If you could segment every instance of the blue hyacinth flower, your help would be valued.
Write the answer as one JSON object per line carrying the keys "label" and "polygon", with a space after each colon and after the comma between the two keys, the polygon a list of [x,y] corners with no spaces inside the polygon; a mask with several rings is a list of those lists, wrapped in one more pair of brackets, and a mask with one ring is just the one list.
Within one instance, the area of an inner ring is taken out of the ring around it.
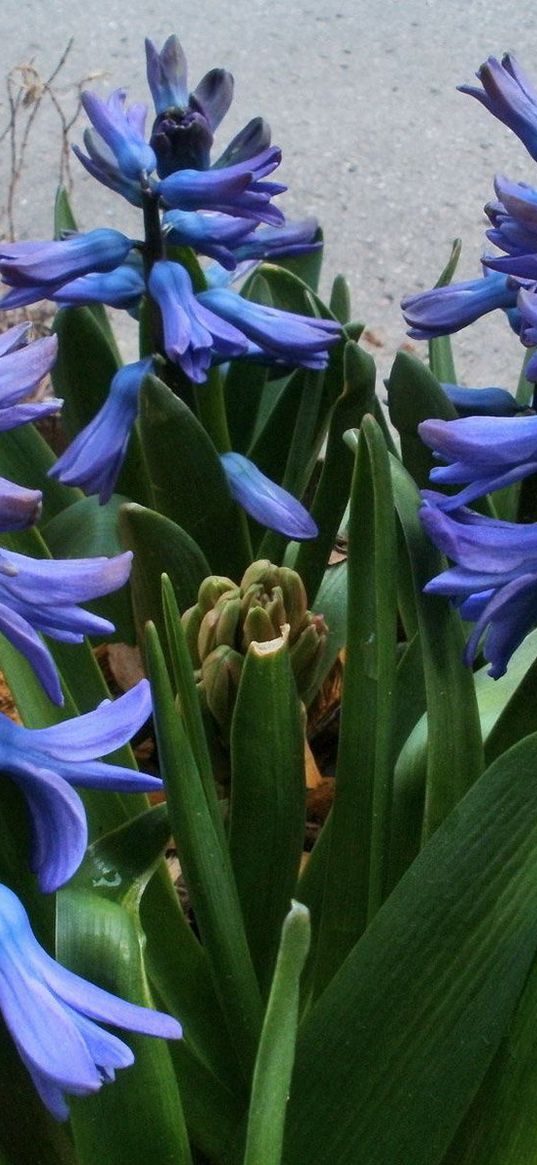
{"label": "blue hyacinth flower", "polygon": [[501,62],[490,56],[479,69],[476,75],[482,85],[482,89],[475,86],[465,85],[459,86],[459,91],[473,96],[492,114],[515,133],[523,143],[533,159],[537,161],[537,93],[513,54],[503,55]]}
{"label": "blue hyacinth flower", "polygon": [[97,95],[85,90],[81,96],[81,102],[96,132],[112,153],[116,161],[120,173],[128,180],[135,180],[152,173],[156,166],[156,157],[151,147],[145,140],[145,122],[148,108],[140,103],[126,107],[126,91],[122,89],[115,89],[105,103]]}
{"label": "blue hyacinth flower", "polygon": [[21,324],[4,332],[0,337],[0,431],[5,431],[58,411],[63,402],[57,398],[49,398],[37,401],[28,401],[24,399],[35,391],[40,382],[51,370],[57,356],[58,342],[55,336],[47,337],[28,343],[29,324]]}
{"label": "blue hyacinth flower", "polygon": [[144,378],[152,370],[153,362],[150,358],[121,367],[112,380],[108,396],[103,406],[89,424],[80,431],[49,471],[49,475],[67,485],[78,486],[87,494],[98,494],[100,503],[104,504],[108,501],[113,491],[125,457],[132,429],[136,420],[140,388]]}
{"label": "blue hyacinth flower", "polygon": [[157,116],[152,130],[150,142],[157,159],[157,172],[162,179],[177,170],[186,168],[205,169],[209,167],[213,134],[228,110],[233,96],[233,76],[225,70],[216,68],[207,73],[192,93],[188,91],[186,58],[177,36],[170,36],[159,53],[152,41],[146,39],[147,77],[155,105]]}
{"label": "blue hyacinth flower", "polygon": [[129,310],[137,306],[145,290],[145,282],[141,263],[129,262],[117,267],[114,271],[99,273],[95,272],[66,282],[54,287],[41,284],[13,288],[0,300],[0,309],[10,310],[48,299],[64,306],[83,306],[100,303],[113,307]]}
{"label": "blue hyacinth flower", "polygon": [[306,316],[273,308],[247,300],[231,290],[224,288],[214,288],[198,295],[198,302],[239,330],[253,346],[253,351],[247,354],[258,355],[269,362],[273,360],[295,365],[317,369],[325,367],[328,361],[328,349],[340,338],[341,326],[337,321]]}
{"label": "blue hyacinth flower", "polygon": [[[496,176],[494,185],[498,200],[485,205],[485,211],[492,225],[486,233],[488,240],[509,255],[522,255],[532,252],[537,246],[537,191],[523,183],[513,182],[502,176]],[[490,258],[485,261],[490,266]]]}
{"label": "blue hyacinth flower", "polygon": [[27,729],[0,713],[0,771],[15,782],[25,797],[29,810],[31,826],[31,848],[30,865],[43,892],[52,892],[69,880],[81,864],[87,844],[87,826],[84,806],[73,786],[120,792],[150,792],[161,788],[161,780],[148,774],[104,762],[100,758],[125,745],[151,715],[151,697],[148,681],[143,680],[115,701],[105,701],[93,711],[44,729]]}
{"label": "blue hyacinth flower", "polygon": [[195,295],[189,275],[181,265],[167,260],[160,260],[153,265],[148,283],[150,293],[160,308],[162,317],[165,351],[170,360],[180,365],[187,376],[197,383],[205,382],[213,354],[223,360],[245,353],[248,344],[241,332],[202,304],[201,297]]}
{"label": "blue hyacinth flower", "polygon": [[401,304],[403,315],[409,327],[408,334],[415,339],[428,339],[453,333],[467,326],[489,312],[499,308],[508,309],[516,306],[518,288],[510,285],[506,275],[494,272],[484,278],[436,287],[424,292],[406,297]]}
{"label": "blue hyacinth flower", "polygon": [[458,508],[490,492],[507,486],[537,472],[537,415],[511,417],[475,416],[449,421],[430,419],[417,426],[420,437],[447,464],[433,468],[429,477],[434,484],[459,485],[467,483],[464,489],[452,496],[438,496],[436,505],[445,510]]}
{"label": "blue hyacinth flower", "polygon": [[230,452],[221,455],[220,460],[225,472],[230,490],[233,497],[251,517],[261,524],[297,541],[312,539],[318,535],[318,528],[306,509],[294,496],[274,482],[259,470],[252,461],[238,453]]}
{"label": "blue hyacinth flower", "polygon": [[35,559],[0,548],[0,631],[28,660],[50,699],[60,705],[64,702],[56,666],[38,631],[62,642],[81,643],[85,635],[100,635],[109,633],[115,629],[108,620],[84,610],[79,604],[113,592],[128,580],[133,555],[129,551],[111,558],[98,557],[85,559]]}
{"label": "blue hyacinth flower", "polygon": [[516,399],[508,390],[497,387],[475,388],[469,388],[447,383],[442,383],[441,387],[457,411],[459,417],[474,416],[494,416],[501,417],[514,416],[525,411],[526,406],[522,406],[517,403]]}
{"label": "blue hyacinth flower", "polygon": [[87,233],[74,234],[61,241],[38,241],[14,243],[0,243],[0,272],[5,282],[14,287],[26,287],[32,285],[42,285],[52,288],[73,279],[94,271],[110,271],[123,263],[134,243],[120,232],[109,228],[99,228]]}
{"label": "blue hyacinth flower", "polygon": [[476,623],[466,645],[465,662],[469,665],[474,661],[481,641],[484,657],[490,664],[489,674],[496,679],[505,673],[510,657],[537,622],[537,525],[519,525],[488,518],[462,507],[449,515],[436,505],[436,496],[430,493],[427,504],[419,511],[422,523],[433,542],[456,564],[429,581],[425,589],[427,593],[445,595],[457,606],[464,619]]}
{"label": "blue hyacinth flower", "polygon": [[98,1023],[167,1039],[179,1039],[182,1033],[180,1024],[168,1015],[127,1002],[62,967],[38,943],[32,931],[26,911],[14,893],[5,886],[0,886],[0,1012],[41,1099],[53,1116],[60,1121],[68,1120],[69,1112],[66,1095],[85,1096],[98,1092],[103,1084],[114,1082],[115,1070],[131,1065],[134,1059],[131,1049],[115,1035],[101,1028]]}
{"label": "blue hyacinth flower", "polygon": [[283,224],[284,217],[281,211],[270,203],[272,198],[285,191],[286,187],[280,184],[261,181],[281,163],[281,151],[276,147],[268,147],[256,156],[232,165],[204,170],[187,169],[175,172],[158,183],[156,187],[165,208],[184,210],[208,209],[231,215],[279,226]]}
{"label": "blue hyacinth flower", "polygon": [[323,245],[321,241],[314,241],[319,228],[316,218],[309,218],[293,222],[286,221],[281,227],[262,226],[258,228],[235,247],[234,252],[237,261],[243,261],[252,259],[269,261],[275,258],[302,254],[321,249]]}
{"label": "blue hyacinth flower", "polygon": [[122,172],[115,156],[106,143],[95,130],[88,128],[83,133],[83,141],[87,152],[85,155],[79,146],[73,145],[73,152],[89,174],[103,185],[119,194],[136,207],[141,208],[143,200],[141,183],[138,177],[129,178]]}
{"label": "blue hyacinth flower", "polygon": [[0,477],[0,532],[10,532],[24,529],[33,524],[39,519],[42,507],[42,495],[41,491],[26,488]]}
{"label": "blue hyacinth flower", "polygon": [[237,265],[236,251],[244,239],[252,234],[252,220],[217,213],[213,214],[193,211],[172,210],[165,213],[163,217],[163,225],[167,242],[179,246],[190,246],[198,253],[213,258],[228,270],[234,270]]}

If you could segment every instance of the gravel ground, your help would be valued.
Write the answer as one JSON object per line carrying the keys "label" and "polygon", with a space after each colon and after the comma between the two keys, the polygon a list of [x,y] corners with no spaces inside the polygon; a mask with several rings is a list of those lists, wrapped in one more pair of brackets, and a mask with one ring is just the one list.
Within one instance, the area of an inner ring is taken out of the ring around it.
{"label": "gravel ground", "polygon": [[[224,65],[236,75],[235,102],[220,132],[222,144],[250,117],[261,112],[273,125],[273,138],[284,150],[283,176],[290,189],[280,202],[290,217],[317,214],[326,232],[325,292],[336,272],[345,271],[351,284],[355,316],[368,322],[382,374],[405,336],[398,305],[402,295],[433,284],[457,235],[464,239],[461,278],[478,276],[484,224],[483,205],[490,196],[495,171],[532,183],[534,165],[516,138],[471,99],[456,92],[456,84],[469,81],[485,56],[513,49],[530,72],[537,57],[537,26],[528,0],[511,5],[495,0],[333,0],[329,3],[250,0],[231,1],[199,0],[193,9],[158,0],[120,4],[113,0],[3,0],[3,27],[10,30],[0,43],[0,74],[32,59],[42,78],[49,75],[71,36],[75,41],[57,81],[58,97],[65,111],[72,109],[78,81],[92,74],[91,86],[103,94],[123,84],[133,99],[146,100],[142,38],[148,34],[160,45],[172,30],[179,34],[189,57],[192,86],[213,65]],[[43,102],[34,126],[14,210],[18,237],[50,236],[51,207],[59,161],[59,119],[51,104]],[[498,315],[455,338],[460,378],[466,384],[516,384],[521,348]],[[79,222],[85,229],[104,223],[139,233],[137,218],[128,206],[88,178],[74,160],[74,201]],[[7,136],[0,157],[2,191],[6,192],[11,168]],[[0,93],[0,128],[10,120],[6,92]],[[81,138],[83,119],[73,131],[73,141]]]}

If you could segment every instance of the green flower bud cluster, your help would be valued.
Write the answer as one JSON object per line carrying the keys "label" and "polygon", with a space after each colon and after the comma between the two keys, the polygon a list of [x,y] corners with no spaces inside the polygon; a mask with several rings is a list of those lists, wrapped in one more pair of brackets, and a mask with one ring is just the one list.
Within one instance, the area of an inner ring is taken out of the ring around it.
{"label": "green flower bud cluster", "polygon": [[267,560],[258,560],[249,567],[238,585],[228,578],[217,576],[208,577],[200,586],[197,603],[181,616],[198,683],[201,687],[205,700],[224,737],[228,739],[232,716],[244,658],[252,642],[264,643],[279,638],[286,628],[291,664],[300,697],[304,700],[312,690],[326,642],[327,628],[322,615],[315,614],[307,609],[307,596],[300,576],[292,569],[275,566]]}

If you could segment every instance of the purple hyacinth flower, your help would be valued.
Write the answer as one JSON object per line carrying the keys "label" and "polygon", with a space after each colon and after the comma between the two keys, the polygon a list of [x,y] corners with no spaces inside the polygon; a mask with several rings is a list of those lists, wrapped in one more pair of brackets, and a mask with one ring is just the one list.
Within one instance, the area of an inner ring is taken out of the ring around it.
{"label": "purple hyacinth flower", "polygon": [[55,242],[42,241],[0,244],[0,272],[5,282],[12,286],[21,287],[32,285],[56,286],[93,271],[111,271],[124,261],[133,245],[132,241],[120,232],[109,228],[100,228],[84,234],[74,234],[66,239]]}
{"label": "purple hyacinth flower", "polygon": [[281,160],[281,151],[276,147],[269,147],[256,156],[228,167],[211,169],[203,171],[191,169],[177,171],[157,184],[157,189],[165,207],[170,209],[191,210],[206,209],[280,226],[285,220],[282,212],[270,204],[271,198],[285,191],[285,185],[260,181],[278,166]]}
{"label": "purple hyacinth flower", "polygon": [[88,154],[84,154],[80,147],[73,145],[73,152],[89,174],[108,188],[120,194],[136,207],[142,207],[142,192],[139,179],[126,177],[119,167],[116,157],[101,137],[92,129],[88,128],[84,131],[83,140]]}
{"label": "purple hyacinth flower", "polygon": [[0,885],[0,1011],[17,1049],[45,1106],[58,1121],[66,1121],[70,1113],[65,1095],[85,1096],[98,1092],[104,1083],[113,1083],[117,1068],[128,1067],[135,1060],[131,1049],[115,1035],[101,1028],[99,1023],[166,1039],[179,1039],[182,1033],[181,1025],[173,1018],[163,1013],[130,1003],[93,984],[61,966],[40,945],[32,932],[28,916],[20,901],[10,889]]}
{"label": "purple hyacinth flower", "polygon": [[451,497],[435,495],[437,507],[447,511],[458,508],[492,491],[502,488],[537,472],[537,415],[512,417],[472,416],[450,421],[432,419],[421,423],[418,427],[420,437],[447,465],[432,468],[430,478],[435,484],[452,485],[468,483],[464,489]]}
{"label": "purple hyacinth flower", "polygon": [[222,69],[213,69],[205,75],[192,94],[188,91],[186,58],[177,37],[170,36],[159,53],[152,41],[146,39],[147,77],[157,113],[150,140],[157,159],[157,173],[163,178],[178,170],[187,168],[208,169],[214,132],[227,112],[233,98],[233,76]]}
{"label": "purple hyacinth flower", "polygon": [[230,289],[216,288],[202,293],[197,297],[199,302],[240,330],[263,358],[316,369],[327,366],[329,347],[338,341],[341,333],[341,325],[336,321],[304,316],[255,303],[247,300]]}
{"label": "purple hyacinth flower", "polygon": [[219,157],[213,164],[213,169],[229,167],[256,157],[268,148],[271,143],[271,130],[269,124],[259,116],[252,119],[238,132]]}
{"label": "purple hyacinth flower", "polygon": [[98,494],[100,503],[105,504],[112,494],[125,457],[132,429],[137,416],[139,392],[144,378],[152,369],[153,363],[151,357],[123,366],[113,377],[107,399],[102,407],[90,423],[80,431],[49,472],[49,476],[56,478],[66,485],[79,486],[87,494]]}
{"label": "purple hyacinth flower", "polygon": [[474,416],[493,416],[502,417],[513,416],[524,411],[526,406],[519,405],[514,397],[508,390],[497,387],[477,388],[469,388],[447,383],[442,383],[441,387],[458,412],[459,417]]}
{"label": "purple hyacinth flower", "polygon": [[57,412],[63,402],[57,398],[28,402],[23,399],[34,392],[40,382],[50,371],[56,359],[58,344],[57,337],[47,337],[27,343],[29,325],[23,324],[6,331],[0,338],[0,431],[5,431],[41,417]]}
{"label": "purple hyacinth flower", "polygon": [[510,285],[507,276],[495,273],[483,278],[434,288],[405,298],[401,304],[402,312],[409,327],[408,334],[415,339],[428,339],[453,333],[469,325],[485,314],[498,308],[513,308],[517,303],[517,288]]}
{"label": "purple hyacinth flower", "polygon": [[81,102],[93,126],[99,136],[107,145],[116,159],[120,172],[128,179],[134,180],[152,172],[156,166],[156,157],[151,147],[145,140],[145,121],[148,109],[145,105],[137,104],[126,107],[126,90],[118,89],[111,93],[107,101],[102,101],[96,94],[86,91],[82,93]]}
{"label": "purple hyacinth flower", "polygon": [[259,470],[253,462],[239,453],[229,452],[220,456],[220,460],[225,472],[230,490],[233,497],[251,517],[261,524],[297,541],[301,541],[315,538],[318,533],[318,527],[306,509],[294,496],[274,482]]}
{"label": "purple hyacinth flower", "polygon": [[319,228],[317,221],[314,217],[294,222],[287,222],[280,227],[259,227],[235,247],[234,252],[237,261],[254,259],[259,260],[270,260],[274,258],[302,254],[321,249],[323,245],[321,241],[314,241]]}
{"label": "purple hyacinth flower", "polygon": [[10,532],[24,529],[33,524],[39,519],[42,507],[42,491],[24,488],[6,479],[0,477],[0,532]]}
{"label": "purple hyacinth flower", "polygon": [[165,351],[171,361],[179,364],[187,376],[197,383],[205,381],[213,355],[223,360],[243,354],[247,348],[247,343],[241,332],[202,304],[201,297],[194,294],[189,275],[181,265],[167,260],[160,260],[153,265],[148,284],[150,293],[159,306],[162,317]]}
{"label": "purple hyacinth flower", "polygon": [[[493,227],[485,232],[490,242],[510,255],[520,256],[530,254],[537,246],[537,191],[522,183],[513,182],[498,175],[495,179],[495,189],[498,201],[489,203],[484,209]],[[486,260],[487,266],[491,266],[493,256]]]}
{"label": "purple hyacinth flower", "polygon": [[537,92],[512,54],[505,54],[500,62],[495,57],[489,57],[476,74],[483,88],[467,85],[458,86],[459,91],[473,96],[484,105],[486,109],[515,133],[519,137],[534,160],[537,160]]}
{"label": "purple hyacinth flower", "polygon": [[428,593],[446,595],[458,607],[463,618],[476,623],[466,646],[465,661],[470,666],[475,658],[482,638],[484,658],[490,663],[489,673],[494,679],[503,676],[514,651],[537,622],[537,525],[519,525],[492,519],[462,508],[449,515],[437,507],[435,495],[429,494],[429,502],[420,511],[420,519],[432,541],[456,564],[430,581],[425,589]]}
{"label": "purple hyacinth flower", "polygon": [[61,706],[63,697],[57,671],[52,657],[38,631],[62,642],[80,643],[86,635],[100,635],[115,630],[109,621],[80,608],[79,604],[113,592],[125,583],[129,577],[132,555],[129,551],[111,558],[100,557],[68,560],[35,559],[0,548],[0,631],[28,660],[50,699]]}
{"label": "purple hyacinth flower", "polygon": [[201,212],[173,210],[163,214],[163,224],[168,242],[174,245],[192,247],[196,252],[213,258],[228,270],[234,270],[237,265],[236,253],[242,241],[252,234],[252,220],[217,213],[207,214]]}
{"label": "purple hyacinth flower", "polygon": [[94,711],[43,729],[25,729],[0,713],[0,770],[15,782],[26,798],[31,818],[31,867],[43,892],[52,892],[69,880],[81,863],[87,844],[87,822],[82,802],[72,785],[125,793],[154,791],[162,787],[158,778],[136,770],[106,763],[99,758],[124,745],[143,725],[151,714],[151,697],[148,681],[143,680],[116,700],[103,702]]}
{"label": "purple hyacinth flower", "polygon": [[45,285],[36,285],[20,288],[13,288],[5,295],[0,303],[0,308],[9,310],[47,299],[66,306],[81,306],[97,303],[128,310],[136,306],[145,290],[145,283],[141,264],[130,262],[117,267],[114,271],[101,273],[95,272],[63,283],[58,287],[49,287]]}

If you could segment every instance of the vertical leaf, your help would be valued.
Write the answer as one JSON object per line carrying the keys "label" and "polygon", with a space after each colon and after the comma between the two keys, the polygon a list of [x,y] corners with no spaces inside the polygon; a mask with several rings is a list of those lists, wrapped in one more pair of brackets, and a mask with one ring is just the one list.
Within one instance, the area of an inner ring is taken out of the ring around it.
{"label": "vertical leaf", "polygon": [[229,818],[229,847],[251,955],[262,990],[269,990],[283,920],[289,908],[303,850],[305,817],[304,728],[289,659],[287,638],[285,634],[269,643],[251,643],[244,662],[231,729],[231,761],[232,773]]}

